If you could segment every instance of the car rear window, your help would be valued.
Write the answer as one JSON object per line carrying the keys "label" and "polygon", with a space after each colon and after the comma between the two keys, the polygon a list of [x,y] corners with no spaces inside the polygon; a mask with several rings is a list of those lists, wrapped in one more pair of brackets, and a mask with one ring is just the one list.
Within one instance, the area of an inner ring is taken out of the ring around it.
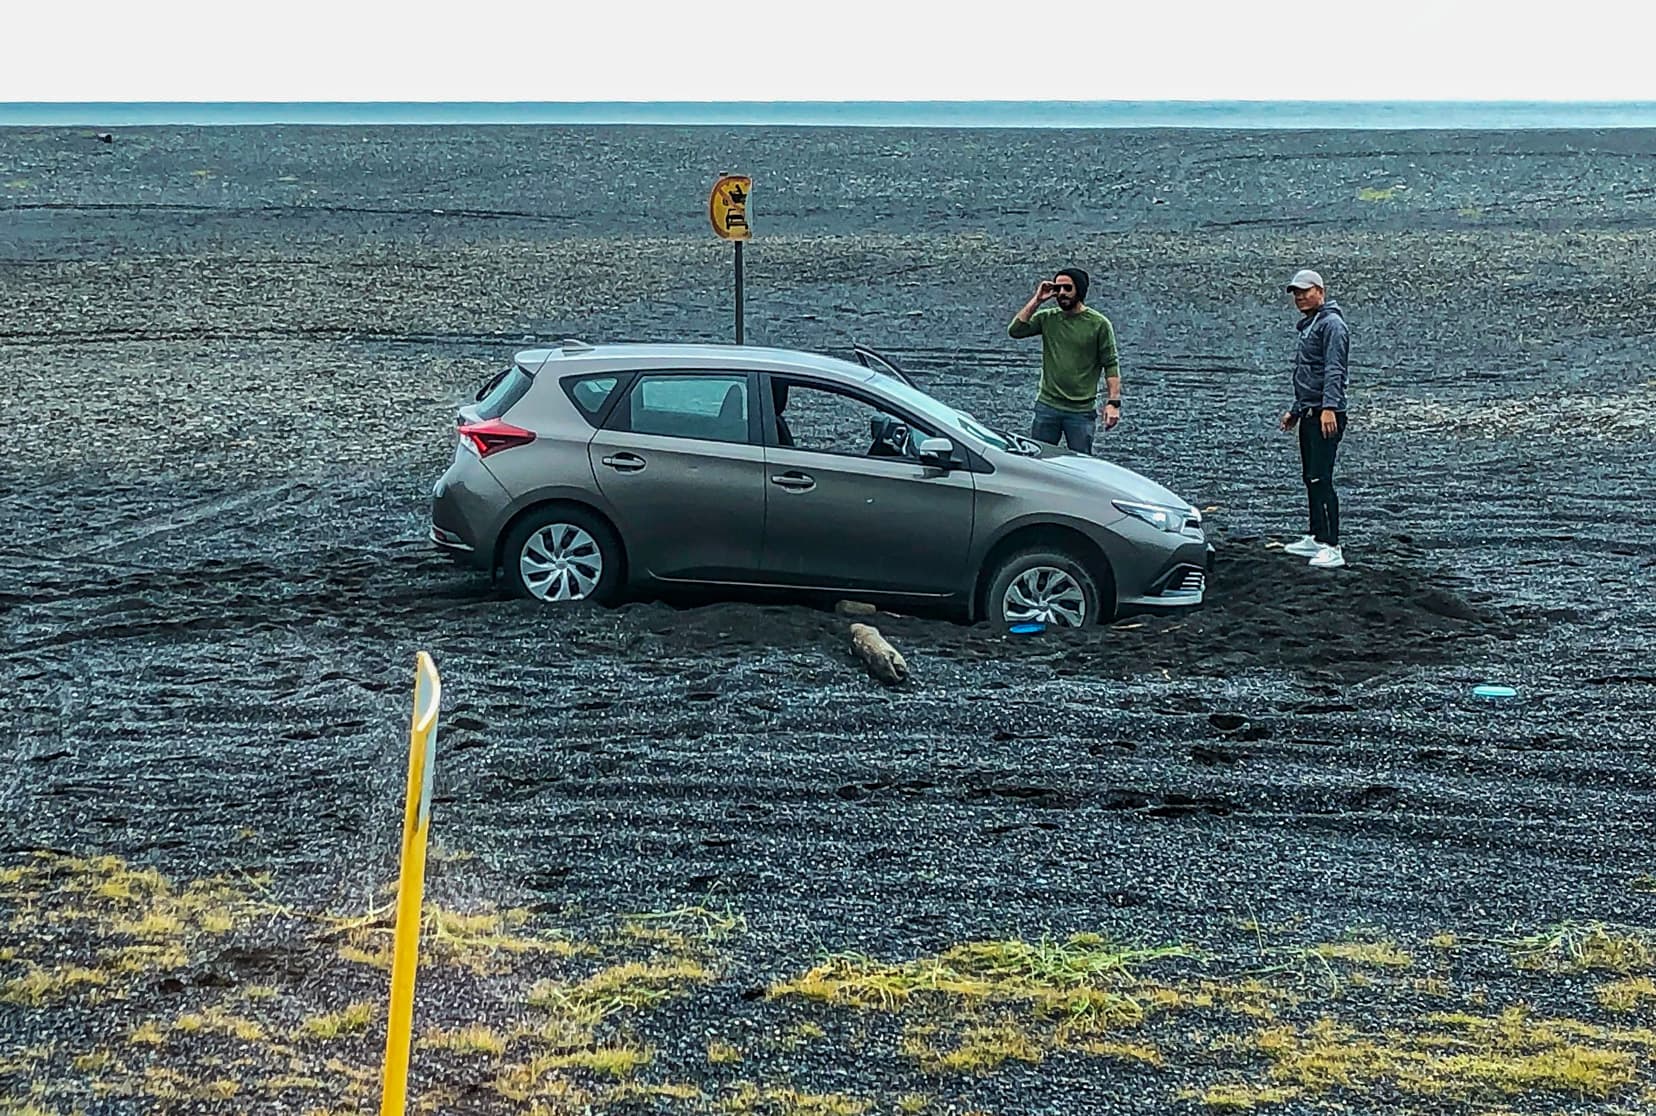
{"label": "car rear window", "polygon": [[495,377],[485,388],[479,397],[476,409],[481,421],[500,418],[523,397],[533,382],[533,375],[515,364]]}

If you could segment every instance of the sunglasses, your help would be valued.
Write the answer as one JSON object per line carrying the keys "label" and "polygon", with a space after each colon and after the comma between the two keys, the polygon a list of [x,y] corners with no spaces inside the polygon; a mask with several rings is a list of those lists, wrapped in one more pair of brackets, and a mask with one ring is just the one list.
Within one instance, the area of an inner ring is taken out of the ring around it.
{"label": "sunglasses", "polygon": [[1071,283],[1053,283],[1054,288],[1060,291],[1071,291],[1075,290],[1075,285]]}

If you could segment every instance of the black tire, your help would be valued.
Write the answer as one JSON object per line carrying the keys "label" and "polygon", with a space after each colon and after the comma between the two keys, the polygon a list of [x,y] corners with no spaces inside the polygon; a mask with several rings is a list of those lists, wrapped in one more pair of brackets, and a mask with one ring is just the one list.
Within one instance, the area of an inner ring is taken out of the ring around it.
{"label": "black tire", "polygon": [[[604,606],[616,602],[623,586],[624,552],[615,532],[602,517],[577,506],[556,505],[531,512],[513,527],[502,548],[503,580],[514,595],[549,605],[587,600]],[[536,577],[532,569],[537,565],[547,568],[546,577]],[[571,594],[580,589],[579,595],[558,596],[560,584]],[[525,549],[535,543],[529,562],[525,562]],[[562,554],[557,551],[560,541],[564,547]]]}
{"label": "black tire", "polygon": [[[1056,571],[1078,591],[1082,604],[1080,627],[1098,624],[1114,610],[1114,602],[1102,603],[1097,580],[1084,563],[1065,551],[1046,547],[1037,547],[1013,553],[1000,563],[989,582],[985,600],[985,613],[992,622],[999,624],[1015,623],[1042,617],[1009,614],[1008,595],[1013,586],[1033,573],[1033,581],[1063,587],[1062,579],[1039,571]],[[1066,616],[1068,610],[1055,610],[1043,620],[1051,626],[1078,626]],[[1058,595],[1059,600],[1067,602],[1071,598],[1066,593]]]}

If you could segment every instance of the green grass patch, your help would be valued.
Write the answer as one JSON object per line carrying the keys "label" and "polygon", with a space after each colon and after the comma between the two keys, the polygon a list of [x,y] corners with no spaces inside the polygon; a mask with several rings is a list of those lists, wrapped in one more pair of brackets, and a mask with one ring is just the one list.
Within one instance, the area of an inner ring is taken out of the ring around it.
{"label": "green grass patch", "polygon": [[1273,1082],[1315,1093],[1336,1089],[1366,1091],[1385,1085],[1416,1096],[1478,1102],[1501,1100],[1537,1092],[1608,1099],[1637,1081],[1638,1054],[1646,1038],[1634,1032],[1613,1032],[1566,1020],[1536,1020],[1518,1008],[1493,1016],[1438,1014],[1425,1017],[1428,1030],[1365,1032],[1325,1018],[1303,1028],[1279,1027],[1257,1033],[1254,1047],[1268,1058]]}
{"label": "green grass patch", "polygon": [[[421,920],[420,967],[444,965],[462,968],[484,975],[511,972],[519,959],[528,956],[572,957],[595,952],[590,945],[572,940],[559,932],[530,927],[531,913],[519,907],[503,910],[488,908],[473,912],[461,912],[434,905],[426,906]],[[332,934],[341,940],[337,953],[345,960],[389,971],[394,953],[394,911],[389,907],[354,920],[333,920]]]}
{"label": "green grass patch", "polygon": [[507,1038],[488,1026],[481,1024],[474,1024],[466,1027],[450,1030],[439,1029],[426,1032],[420,1039],[421,1045],[428,1048],[445,1050],[460,1054],[484,1054],[497,1057],[505,1053],[508,1045]]}
{"label": "green grass patch", "polygon": [[1314,952],[1325,959],[1343,961],[1356,965],[1383,968],[1407,968],[1413,964],[1412,958],[1397,947],[1395,943],[1388,940],[1370,942],[1352,941],[1336,943],[1325,943],[1315,947]]}
{"label": "green grass patch", "polygon": [[1656,941],[1647,931],[1597,922],[1581,923],[1568,922],[1529,937],[1504,942],[1515,964],[1521,969],[1556,973],[1611,972],[1624,975],[1649,971],[1656,967]]}
{"label": "green grass patch", "polygon": [[652,1060],[653,1054],[649,1049],[622,1043],[596,1045],[539,1054],[524,1063],[508,1066],[492,1082],[493,1091],[508,1100],[520,1102],[533,1100],[555,1112],[563,1111],[553,1101],[565,1104],[572,1112],[592,1103],[592,1096],[566,1076],[571,1070],[619,1080],[629,1078]]}
{"label": "green grass patch", "polygon": [[720,1099],[718,1111],[736,1116],[862,1116],[873,1108],[873,1102],[852,1095],[837,1093],[815,1094],[784,1087],[756,1085],[750,1082],[742,1082],[728,1095]]}
{"label": "green grass patch", "polygon": [[604,968],[575,984],[552,981],[541,981],[530,991],[530,1005],[553,1011],[571,1020],[590,1025],[623,1011],[648,1009],[685,994],[693,987],[712,980],[712,972],[699,961],[681,956],[645,962],[624,962]]}
{"label": "green grass patch", "polygon": [[104,971],[71,964],[60,968],[47,968],[31,963],[23,975],[5,982],[0,988],[0,1001],[27,1007],[41,1007],[61,1001],[77,994],[83,990],[108,985],[109,977]]}
{"label": "green grass patch", "polygon": [[624,932],[633,933],[646,928],[666,927],[680,933],[710,941],[724,940],[746,930],[746,918],[732,909],[717,910],[700,905],[690,905],[663,912],[634,913],[620,917],[619,923]]}
{"label": "green grass patch", "polygon": [[900,1052],[914,1059],[928,1072],[977,1074],[991,1071],[1012,1060],[1037,1065],[1046,1057],[1045,1041],[1014,1020],[1006,1019],[996,1022],[971,1025],[961,1030],[953,1047],[935,1045],[938,1029],[929,1025],[910,1028],[900,1046]]}
{"label": "green grass patch", "polygon": [[915,998],[955,1000],[967,1005],[1006,1003],[1025,1005],[1043,1015],[1091,1018],[1106,1024],[1132,1024],[1143,1019],[1146,1007],[1130,993],[1140,987],[1132,969],[1137,965],[1190,954],[1181,947],[1138,948],[1116,945],[1096,935],[1076,935],[1064,941],[979,941],[960,944],[938,955],[906,962],[886,963],[859,956],[838,956],[794,979],[775,984],[768,990],[771,998],[791,997],[858,1008],[899,1010]]}
{"label": "green grass patch", "polygon": [[1211,1111],[1223,1112],[1254,1111],[1264,1107],[1286,1103],[1298,1097],[1300,1091],[1296,1088],[1240,1083],[1214,1085],[1202,1090],[1185,1090],[1179,1094],[1180,1099],[1197,1101]]}
{"label": "green grass patch", "polygon": [[707,1043],[706,1054],[709,1064],[733,1064],[740,1063],[743,1059],[743,1054],[739,1048],[731,1044],[716,1040]]}
{"label": "green grass patch", "polygon": [[376,1002],[357,1001],[340,1010],[309,1017],[302,1022],[297,1030],[296,1037],[322,1040],[330,1040],[363,1032],[377,1018],[379,1010]]}
{"label": "green grass patch", "polygon": [[1598,986],[1595,990],[1595,995],[1601,1005],[1611,1011],[1622,1013],[1637,1011],[1649,1004],[1656,1004],[1656,982],[1647,976],[1625,978]]}

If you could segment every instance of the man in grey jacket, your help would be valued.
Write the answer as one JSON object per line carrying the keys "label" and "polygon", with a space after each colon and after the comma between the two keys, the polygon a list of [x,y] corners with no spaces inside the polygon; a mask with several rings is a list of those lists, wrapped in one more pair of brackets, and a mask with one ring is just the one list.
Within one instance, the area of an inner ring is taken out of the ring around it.
{"label": "man in grey jacket", "polygon": [[1315,270],[1299,270],[1285,287],[1303,316],[1297,325],[1298,336],[1293,375],[1294,401],[1279,423],[1284,432],[1298,427],[1303,478],[1307,489],[1310,533],[1284,548],[1288,553],[1309,558],[1311,567],[1336,568],[1346,565],[1340,545],[1338,499],[1332,477],[1337,450],[1346,428],[1346,396],[1349,331],[1339,306],[1326,296],[1324,281]]}

